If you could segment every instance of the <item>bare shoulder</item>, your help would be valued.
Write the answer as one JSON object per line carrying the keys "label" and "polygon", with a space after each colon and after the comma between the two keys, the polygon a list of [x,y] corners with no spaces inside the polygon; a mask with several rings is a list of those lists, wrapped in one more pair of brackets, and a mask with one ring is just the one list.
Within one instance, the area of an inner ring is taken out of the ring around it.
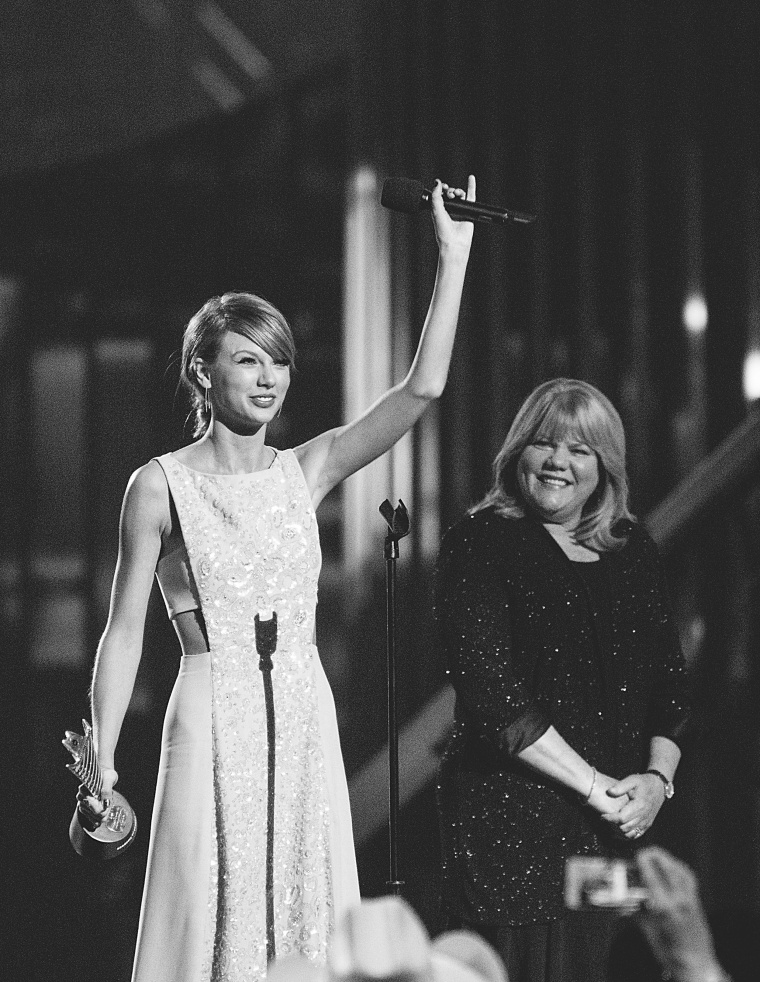
{"label": "bare shoulder", "polygon": [[126,488],[122,513],[122,519],[125,524],[139,523],[145,530],[167,531],[170,526],[170,514],[169,493],[166,478],[160,465],[156,460],[152,460],[139,468],[131,475]]}

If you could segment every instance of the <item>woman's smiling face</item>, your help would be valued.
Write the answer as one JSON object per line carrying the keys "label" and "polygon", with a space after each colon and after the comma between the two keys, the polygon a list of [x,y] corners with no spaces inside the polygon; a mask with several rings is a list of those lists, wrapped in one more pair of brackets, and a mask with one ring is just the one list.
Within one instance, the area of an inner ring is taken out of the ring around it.
{"label": "woman's smiling face", "polygon": [[584,506],[598,485],[600,476],[598,458],[593,449],[581,439],[569,434],[562,436],[545,437],[539,433],[526,446],[519,457],[517,467],[517,482],[522,497],[527,507],[543,521],[562,525],[569,530],[576,528],[581,518]]}
{"label": "woman's smiling face", "polygon": [[255,429],[271,421],[281,407],[290,383],[290,368],[288,362],[275,360],[262,348],[244,336],[229,330],[223,337],[217,357],[205,370],[212,384],[208,391],[213,407],[215,418],[236,431]]}

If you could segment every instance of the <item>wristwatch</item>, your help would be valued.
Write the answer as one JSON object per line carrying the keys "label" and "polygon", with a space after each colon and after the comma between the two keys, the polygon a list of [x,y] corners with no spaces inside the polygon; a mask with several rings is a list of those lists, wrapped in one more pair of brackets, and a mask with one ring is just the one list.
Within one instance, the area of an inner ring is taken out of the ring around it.
{"label": "wristwatch", "polygon": [[666,799],[669,799],[673,797],[675,792],[673,782],[669,780],[666,776],[656,769],[650,768],[645,773],[654,775],[660,779],[664,786],[664,794]]}

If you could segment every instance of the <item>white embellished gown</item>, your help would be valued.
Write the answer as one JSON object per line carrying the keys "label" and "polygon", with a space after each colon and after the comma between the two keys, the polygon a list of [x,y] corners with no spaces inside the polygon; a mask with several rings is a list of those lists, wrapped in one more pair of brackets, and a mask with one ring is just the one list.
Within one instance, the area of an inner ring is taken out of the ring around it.
{"label": "white embellished gown", "polygon": [[[183,656],[166,715],[133,977],[133,982],[254,982],[265,977],[268,959],[299,953],[323,965],[336,919],[360,899],[348,797],[333,699],[313,638],[321,556],[316,519],[305,480],[293,450],[280,452],[269,470],[243,475],[206,475],[183,466],[171,453],[157,459],[165,473],[178,515],[194,585],[207,629],[210,652]],[[277,643],[269,673],[261,668],[255,634],[255,615],[266,621],[271,610],[277,613]]]}

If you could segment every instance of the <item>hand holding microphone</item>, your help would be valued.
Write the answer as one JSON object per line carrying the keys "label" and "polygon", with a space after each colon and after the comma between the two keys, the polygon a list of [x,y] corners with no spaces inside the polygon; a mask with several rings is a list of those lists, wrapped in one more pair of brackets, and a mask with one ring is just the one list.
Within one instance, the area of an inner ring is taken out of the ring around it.
{"label": "hand holding microphone", "polygon": [[[512,222],[523,224],[531,224],[538,217],[534,214],[481,203],[475,200],[475,178],[469,177],[467,196],[458,189],[452,193],[448,186],[444,186],[443,203],[445,209],[454,220],[465,222],[484,222],[504,224]],[[418,181],[402,178],[389,178],[384,183],[381,198],[381,204],[389,209],[411,214],[433,207],[433,193]]]}
{"label": "hand holding microphone", "polygon": [[460,223],[455,221],[450,209],[457,203],[475,202],[476,182],[474,175],[469,175],[466,193],[462,188],[453,188],[437,179],[434,188],[430,195],[430,206],[432,210],[435,233],[439,249],[470,250],[473,236],[473,223]]}

